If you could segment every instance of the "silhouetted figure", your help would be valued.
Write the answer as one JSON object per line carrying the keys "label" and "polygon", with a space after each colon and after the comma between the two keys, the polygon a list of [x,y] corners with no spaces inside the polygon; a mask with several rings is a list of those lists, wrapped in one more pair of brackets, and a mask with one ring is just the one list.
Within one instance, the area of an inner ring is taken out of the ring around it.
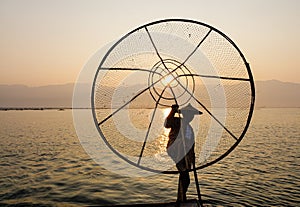
{"label": "silhouetted figure", "polygon": [[194,144],[194,133],[193,129],[190,124],[196,114],[203,114],[192,106],[189,104],[180,110],[178,105],[172,105],[172,109],[165,121],[165,128],[171,128],[169,135],[169,138],[167,146],[167,151],[169,155],[174,161],[179,172],[180,172],[178,185],[178,189],[177,202],[186,202],[186,194],[188,187],[190,183],[189,170],[191,170],[192,165],[195,161]]}

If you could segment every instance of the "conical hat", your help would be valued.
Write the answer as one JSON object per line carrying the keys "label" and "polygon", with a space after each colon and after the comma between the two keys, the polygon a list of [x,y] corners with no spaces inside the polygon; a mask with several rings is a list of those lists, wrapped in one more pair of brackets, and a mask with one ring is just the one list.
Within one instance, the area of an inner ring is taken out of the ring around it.
{"label": "conical hat", "polygon": [[187,106],[183,107],[180,111],[183,113],[188,113],[194,115],[199,115],[203,114],[203,113],[194,107],[189,103]]}

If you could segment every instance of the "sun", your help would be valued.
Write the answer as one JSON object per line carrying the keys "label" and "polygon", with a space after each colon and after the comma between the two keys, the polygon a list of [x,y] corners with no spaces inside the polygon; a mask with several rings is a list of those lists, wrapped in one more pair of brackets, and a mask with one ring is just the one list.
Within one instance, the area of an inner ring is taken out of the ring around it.
{"label": "sun", "polygon": [[175,80],[174,82],[175,79],[171,73],[170,75],[168,75],[161,80],[161,81],[164,86],[168,86],[173,87],[175,84]]}

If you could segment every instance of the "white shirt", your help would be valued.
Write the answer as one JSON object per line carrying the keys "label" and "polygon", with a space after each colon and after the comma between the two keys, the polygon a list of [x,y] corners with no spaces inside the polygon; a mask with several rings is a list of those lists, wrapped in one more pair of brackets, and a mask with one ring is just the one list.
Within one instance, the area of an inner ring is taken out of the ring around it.
{"label": "white shirt", "polygon": [[190,139],[194,138],[191,136],[193,136],[192,129],[190,125],[187,125],[185,132],[185,138]]}

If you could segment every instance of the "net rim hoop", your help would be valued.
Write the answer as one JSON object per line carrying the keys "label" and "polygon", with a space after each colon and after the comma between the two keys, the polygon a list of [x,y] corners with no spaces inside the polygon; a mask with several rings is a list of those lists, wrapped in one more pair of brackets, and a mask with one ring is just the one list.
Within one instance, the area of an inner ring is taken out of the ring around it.
{"label": "net rim hoop", "polygon": [[[156,170],[140,165],[138,165],[125,157],[112,147],[103,134],[98,124],[95,111],[95,87],[97,78],[103,64],[107,58],[114,48],[126,38],[133,33],[144,28],[146,28],[152,25],[168,22],[184,22],[197,24],[208,28],[216,32],[226,39],[238,52],[244,63],[246,67],[249,78],[250,85],[251,91],[251,99],[249,111],[246,124],[241,134],[233,145],[224,153],[214,160],[195,168],[196,171],[205,168],[214,164],[226,157],[234,150],[244,137],[250,124],[253,113],[255,101],[255,86],[252,71],[251,73],[250,65],[241,51],[235,43],[225,34],[211,25],[201,22],[195,20],[178,18],[170,18],[168,19],[164,19],[151,22],[140,26],[126,34],[113,44],[104,56],[101,61],[96,71],[93,82],[92,86],[91,97],[91,107],[93,119],[98,132],[105,143],[116,155],[130,164],[141,169],[156,173],[171,174],[178,174],[179,172],[178,170],[174,171],[166,171]],[[189,172],[193,171],[194,169],[190,169]]]}

